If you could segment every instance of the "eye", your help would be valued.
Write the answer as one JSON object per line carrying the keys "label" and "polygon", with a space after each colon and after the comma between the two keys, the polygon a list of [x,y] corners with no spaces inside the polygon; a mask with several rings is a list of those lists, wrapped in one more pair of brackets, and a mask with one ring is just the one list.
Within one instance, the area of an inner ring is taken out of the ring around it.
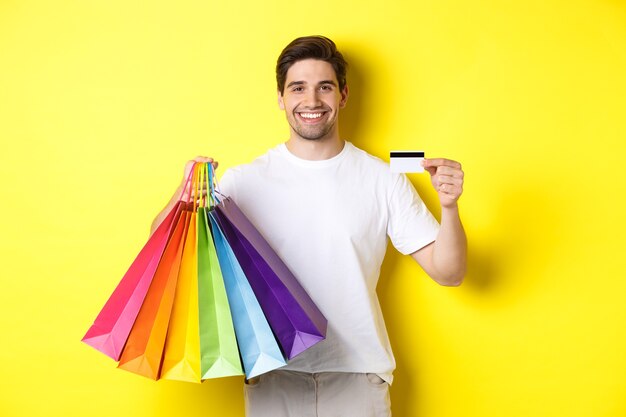
{"label": "eye", "polygon": [[320,86],[320,90],[325,91],[332,91],[332,85],[325,84],[325,85]]}
{"label": "eye", "polygon": [[303,87],[299,86],[295,86],[290,90],[293,92],[301,92],[305,89]]}

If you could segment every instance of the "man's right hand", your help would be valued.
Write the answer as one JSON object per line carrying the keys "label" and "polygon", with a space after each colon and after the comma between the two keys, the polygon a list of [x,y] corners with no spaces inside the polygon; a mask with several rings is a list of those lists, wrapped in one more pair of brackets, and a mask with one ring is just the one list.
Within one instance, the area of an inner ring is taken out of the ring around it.
{"label": "man's right hand", "polygon": [[[213,158],[201,156],[197,156],[185,164],[184,173],[182,181],[178,188],[166,206],[155,218],[152,223],[151,230],[151,234],[152,234],[174,206],[180,201],[189,201],[190,197],[188,189],[191,188],[185,186],[193,167],[194,163],[211,163],[214,170],[218,168],[218,162],[213,159]],[[203,188],[203,194],[207,193],[206,192],[207,187],[206,184]]]}
{"label": "man's right hand", "polygon": [[[182,180],[177,192],[183,201],[189,200],[188,189],[190,187],[185,187],[186,184],[192,170],[194,163],[211,163],[215,171],[218,166],[218,162],[210,157],[201,156],[197,156],[185,164],[184,173]],[[203,189],[203,194],[207,193],[206,192],[206,185]]]}

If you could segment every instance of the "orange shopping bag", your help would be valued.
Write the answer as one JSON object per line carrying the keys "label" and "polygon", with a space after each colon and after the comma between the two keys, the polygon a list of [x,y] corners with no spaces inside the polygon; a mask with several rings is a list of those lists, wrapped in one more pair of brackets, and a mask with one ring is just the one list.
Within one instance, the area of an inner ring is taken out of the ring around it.
{"label": "orange shopping bag", "polygon": [[196,215],[199,187],[198,168],[194,165],[192,181],[193,186],[193,202],[185,207],[186,227],[186,232],[177,282],[174,301],[166,338],[161,374],[161,378],[201,383],[201,377],[198,295],[197,266],[197,222]]}
{"label": "orange shopping bag", "polygon": [[118,367],[157,380],[159,375],[167,331],[172,309],[181,260],[187,224],[189,220],[187,211],[178,220],[173,233],[157,268],[154,278],[128,339],[121,356]]}

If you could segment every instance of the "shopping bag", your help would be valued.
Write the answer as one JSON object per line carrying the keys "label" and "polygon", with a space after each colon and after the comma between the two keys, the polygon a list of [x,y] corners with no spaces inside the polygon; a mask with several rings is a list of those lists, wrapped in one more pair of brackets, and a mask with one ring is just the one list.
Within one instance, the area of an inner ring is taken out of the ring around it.
{"label": "shopping bag", "polygon": [[[211,164],[194,164],[184,187],[188,197],[172,209],[139,254],[85,336],[84,341],[119,361],[118,367],[155,379],[161,378],[195,382],[208,378],[243,374],[242,365],[248,379],[285,365],[287,360],[325,338],[326,320],[291,273],[230,198],[219,201],[215,188],[214,176]],[[206,177],[209,183],[207,196],[202,193]]]}
{"label": "shopping bag", "polygon": [[286,357],[290,359],[324,339],[328,322],[295,277],[253,225],[229,197],[221,199],[215,210],[215,218],[219,227],[223,232],[245,274]]}
{"label": "shopping bag", "polygon": [[198,303],[197,258],[197,234],[196,207],[194,202],[192,206],[185,206],[185,233],[183,250],[176,288],[174,302],[167,332],[161,372],[161,378],[201,383],[200,350]]}
{"label": "shopping bag", "polygon": [[[199,176],[197,193],[201,196],[197,213],[197,239],[198,263],[197,267],[200,345],[202,379],[222,377],[243,374],[236,338],[221,269],[218,261],[208,217],[208,212],[214,204],[212,188],[213,170],[207,167],[211,164],[204,163],[199,166]],[[202,192],[206,181],[211,187],[205,196]]]}
{"label": "shopping bag", "polygon": [[153,278],[161,257],[174,226],[182,211],[180,201],[170,212],[154,233],[150,237],[100,312],[82,340],[84,342],[117,361],[120,356]]}
{"label": "shopping bag", "polygon": [[118,367],[156,380],[159,376],[165,341],[175,293],[183,249],[186,215],[179,218],[158,266],[151,284],[129,336],[119,361]]}
{"label": "shopping bag", "polygon": [[219,228],[215,216],[215,211],[209,211],[211,228],[228,298],[241,358],[247,378],[251,378],[286,365],[286,362],[281,352],[277,342],[249,283],[223,233]]}
{"label": "shopping bag", "polygon": [[197,212],[198,226],[198,281],[199,321],[201,356],[201,365],[202,379],[239,375],[243,375],[240,357],[231,314],[221,269],[218,260],[209,223],[207,207],[200,207]]}

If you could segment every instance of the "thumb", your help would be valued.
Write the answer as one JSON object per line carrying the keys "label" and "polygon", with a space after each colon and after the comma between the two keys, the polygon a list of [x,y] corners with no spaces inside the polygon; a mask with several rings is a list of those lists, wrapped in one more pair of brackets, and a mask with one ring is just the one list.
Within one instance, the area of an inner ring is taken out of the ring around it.
{"label": "thumb", "polygon": [[421,163],[422,167],[432,176],[436,174],[437,168],[436,166],[431,166],[430,164],[430,160],[425,158],[424,158]]}

